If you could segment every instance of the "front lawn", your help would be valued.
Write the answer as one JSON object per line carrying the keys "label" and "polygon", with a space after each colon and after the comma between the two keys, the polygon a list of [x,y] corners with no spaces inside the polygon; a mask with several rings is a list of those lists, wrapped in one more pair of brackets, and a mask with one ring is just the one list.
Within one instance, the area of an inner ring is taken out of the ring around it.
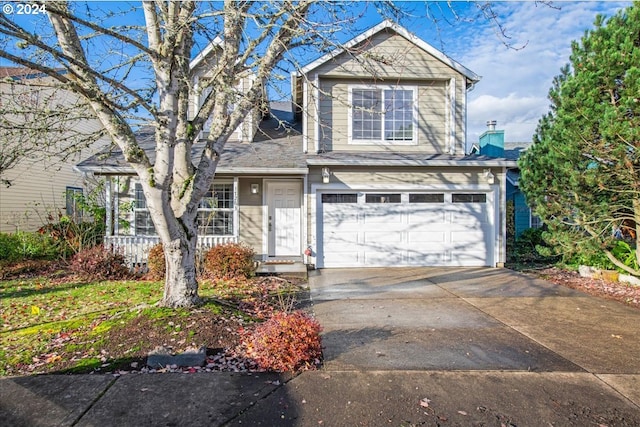
{"label": "front lawn", "polygon": [[210,362],[207,369],[248,369],[247,361],[242,361],[237,349],[246,335],[256,324],[271,317],[274,311],[290,309],[306,299],[306,283],[298,279],[285,279],[269,277],[226,281],[201,281],[200,291],[205,303],[198,308],[172,310],[156,306],[162,295],[163,282],[149,281],[82,281],[70,278],[56,279],[35,277],[0,281],[0,375],[20,375],[42,373],[85,372],[116,372],[120,370],[144,369],[147,354],[160,345],[177,354],[190,348],[206,347]]}

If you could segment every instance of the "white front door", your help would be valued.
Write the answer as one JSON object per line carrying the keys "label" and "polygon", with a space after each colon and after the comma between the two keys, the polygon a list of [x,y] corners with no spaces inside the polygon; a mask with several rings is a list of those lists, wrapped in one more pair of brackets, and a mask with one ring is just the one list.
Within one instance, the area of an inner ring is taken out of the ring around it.
{"label": "white front door", "polygon": [[267,183],[268,204],[268,256],[301,256],[301,190],[299,181],[273,181]]}

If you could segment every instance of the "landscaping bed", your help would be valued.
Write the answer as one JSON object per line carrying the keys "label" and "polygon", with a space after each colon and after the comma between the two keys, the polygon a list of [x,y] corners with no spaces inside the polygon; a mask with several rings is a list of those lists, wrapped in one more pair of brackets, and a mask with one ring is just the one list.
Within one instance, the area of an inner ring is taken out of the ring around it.
{"label": "landscaping bed", "polygon": [[[86,281],[59,271],[53,273],[48,265],[46,278],[34,270],[0,281],[0,375],[23,375],[49,373],[86,373],[163,372],[168,370],[199,371],[252,371],[265,369],[246,355],[246,343],[251,340],[252,332],[275,313],[282,311],[290,313],[303,308],[308,298],[307,282],[298,278],[263,277],[221,280],[201,280],[199,293],[203,299],[203,305],[190,309],[168,309],[155,305],[162,298],[162,281],[127,280],[115,281]],[[205,349],[207,358],[203,364],[196,366],[146,366],[147,355],[159,347],[176,354],[193,349]],[[311,368],[320,361],[318,354],[301,368]]]}
{"label": "landscaping bed", "polygon": [[584,292],[594,296],[606,299],[614,300],[629,306],[640,309],[640,286],[636,286],[622,282],[615,282],[592,278],[582,277],[578,272],[551,266],[546,266],[539,268],[531,268],[523,269],[522,271],[536,276],[556,284],[564,286]]}

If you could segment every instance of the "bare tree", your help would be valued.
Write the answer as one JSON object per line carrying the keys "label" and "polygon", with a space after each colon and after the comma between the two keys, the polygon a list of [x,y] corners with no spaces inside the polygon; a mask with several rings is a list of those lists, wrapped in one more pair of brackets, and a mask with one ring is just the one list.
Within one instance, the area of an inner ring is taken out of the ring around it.
{"label": "bare tree", "polygon": [[103,135],[102,127],[98,124],[85,103],[75,94],[49,86],[54,81],[45,75],[23,67],[7,67],[0,69],[0,77],[5,77],[0,83],[0,183],[7,187],[11,186],[12,182],[8,172],[16,168],[25,161],[31,162],[46,161],[53,166],[60,164],[100,139]]}
{"label": "bare tree", "polygon": [[[226,0],[223,4],[191,1],[144,1],[140,8],[126,9],[118,2],[105,11],[100,4],[59,1],[45,2],[49,22],[40,22],[33,28],[18,24],[6,15],[0,17],[0,57],[51,76],[57,85],[80,95],[90,106],[93,113],[139,177],[153,222],[165,249],[166,275],[163,304],[172,307],[198,304],[195,258],[197,235],[196,216],[199,203],[210,187],[225,143],[251,110],[262,103],[267,84],[277,74],[287,75],[296,57],[310,60],[338,46],[336,33],[353,28],[357,18],[348,3],[307,0],[255,1]],[[209,43],[216,52],[215,60],[210,62],[210,77],[198,87],[206,97],[194,117],[189,116],[189,98],[194,89],[190,66],[193,51],[201,51]],[[155,128],[155,159],[153,163],[136,138],[136,129],[146,123]],[[404,13],[390,1],[374,4],[379,12],[398,18]],[[237,79],[248,73],[252,74],[251,85],[241,92],[235,90]],[[197,139],[208,120],[211,124],[205,141]],[[202,154],[192,159],[193,144],[203,144]],[[17,44],[21,51],[8,48]]]}

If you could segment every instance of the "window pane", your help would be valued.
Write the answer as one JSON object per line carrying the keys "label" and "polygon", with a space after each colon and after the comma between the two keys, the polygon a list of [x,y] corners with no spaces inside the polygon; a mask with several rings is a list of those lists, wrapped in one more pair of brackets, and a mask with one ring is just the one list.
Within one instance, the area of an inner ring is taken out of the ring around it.
{"label": "window pane", "polygon": [[409,194],[409,203],[444,203],[444,193],[430,194],[421,194]]}
{"label": "window pane", "polygon": [[385,140],[413,140],[413,90],[384,90],[385,104]]}
{"label": "window pane", "polygon": [[362,140],[377,139],[381,139],[381,120],[381,96],[382,94],[380,90],[364,89],[354,89],[352,92],[352,138]]}
{"label": "window pane", "polygon": [[357,203],[357,194],[353,193],[354,194],[322,194],[322,203]]}
{"label": "window pane", "polygon": [[218,208],[223,209],[229,209],[233,208],[233,183],[224,183],[222,184],[213,184],[212,188],[205,195],[199,204],[199,208],[204,209],[214,209]]}
{"label": "window pane", "polygon": [[82,218],[82,210],[80,206],[78,206],[78,198],[82,196],[83,192],[82,188],[70,187],[66,187],[66,215],[72,218],[77,221]]}
{"label": "window pane", "polygon": [[147,207],[145,195],[144,195],[141,184],[135,184],[135,208],[142,209],[146,209]]}
{"label": "window pane", "polygon": [[401,194],[366,194],[365,198],[367,203],[401,203]]}
{"label": "window pane", "polygon": [[149,212],[145,210],[135,210],[135,235],[156,235],[156,231]]}
{"label": "window pane", "polygon": [[452,194],[452,203],[486,203],[486,194],[478,193],[469,193],[465,194]]}
{"label": "window pane", "polygon": [[202,210],[198,212],[197,217],[198,233],[201,235],[215,235],[220,236],[233,235],[233,212],[227,211],[220,211],[210,210],[208,211]]}

